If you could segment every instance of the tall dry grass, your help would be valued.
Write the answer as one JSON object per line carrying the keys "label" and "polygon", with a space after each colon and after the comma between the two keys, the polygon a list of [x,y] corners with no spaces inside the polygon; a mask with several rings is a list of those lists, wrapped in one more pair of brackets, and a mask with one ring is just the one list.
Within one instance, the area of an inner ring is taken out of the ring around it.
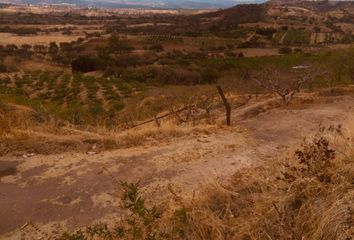
{"label": "tall dry grass", "polygon": [[71,151],[88,152],[94,145],[97,152],[100,151],[139,146],[150,143],[162,142],[166,143],[173,139],[195,134],[208,134],[213,132],[219,127],[216,125],[210,125],[201,124],[195,125],[188,123],[181,125],[177,125],[174,119],[164,120],[159,127],[153,123],[141,126],[133,129],[127,130],[107,128],[103,126],[89,126],[79,128],[68,123],[54,118],[48,115],[39,113],[29,108],[18,105],[2,104],[0,107],[0,156],[8,154],[19,155],[26,153],[51,154]]}
{"label": "tall dry grass", "polygon": [[354,153],[353,143],[354,125],[345,130],[341,126],[322,128],[318,135],[308,139],[299,147],[287,154],[267,163],[263,166],[253,169],[244,169],[234,175],[229,185],[225,186],[214,184],[208,188],[197,198],[190,203],[184,206],[188,213],[188,224],[184,226],[183,230],[188,239],[250,239],[333,240],[351,240],[354,235]]}

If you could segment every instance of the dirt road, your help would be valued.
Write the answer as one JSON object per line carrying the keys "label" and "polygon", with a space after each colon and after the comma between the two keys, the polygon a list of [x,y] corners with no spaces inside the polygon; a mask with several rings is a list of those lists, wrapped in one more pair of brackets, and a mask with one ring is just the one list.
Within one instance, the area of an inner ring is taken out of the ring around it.
{"label": "dirt road", "polygon": [[26,239],[37,231],[29,222],[49,232],[68,227],[72,229],[99,221],[113,219],[119,215],[119,181],[138,182],[146,195],[151,196],[156,201],[170,196],[167,190],[167,185],[172,184],[176,190],[187,194],[199,189],[209,181],[224,181],[238,169],[258,165],[269,158],[279,155],[287,146],[300,141],[305,137],[316,133],[320,124],[325,125],[350,124],[354,116],[354,98],[349,96],[328,99],[325,103],[304,105],[299,108],[281,108],[270,110],[253,117],[237,121],[237,125],[230,128],[220,128],[191,136],[178,138],[169,142],[152,142],[143,146],[100,153],[92,155],[72,152],[46,156],[3,157],[0,162],[0,239]]}

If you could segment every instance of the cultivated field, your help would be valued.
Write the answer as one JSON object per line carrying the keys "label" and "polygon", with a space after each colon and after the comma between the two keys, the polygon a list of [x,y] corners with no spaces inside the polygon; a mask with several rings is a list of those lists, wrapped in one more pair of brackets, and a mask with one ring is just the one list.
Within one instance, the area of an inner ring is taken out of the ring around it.
{"label": "cultivated field", "polygon": [[24,44],[29,44],[33,45],[37,44],[44,45],[49,45],[50,42],[70,42],[75,41],[79,38],[83,36],[84,35],[73,35],[67,36],[63,35],[60,33],[47,35],[25,36],[19,36],[14,34],[6,33],[0,33],[0,45],[15,44],[19,46],[20,46]]}

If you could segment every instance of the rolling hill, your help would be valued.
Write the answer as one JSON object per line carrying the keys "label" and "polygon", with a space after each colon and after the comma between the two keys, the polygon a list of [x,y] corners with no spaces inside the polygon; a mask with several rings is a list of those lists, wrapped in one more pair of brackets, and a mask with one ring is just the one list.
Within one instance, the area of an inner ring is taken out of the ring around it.
{"label": "rolling hill", "polygon": [[33,4],[70,4],[78,6],[87,6],[104,7],[115,8],[126,7],[149,8],[186,8],[195,9],[218,8],[225,8],[230,7],[239,3],[260,3],[265,1],[263,0],[223,0],[221,1],[209,0],[160,0],[156,1],[152,0],[103,0],[99,1],[87,0],[25,0],[9,1],[5,0],[0,2],[14,3]]}

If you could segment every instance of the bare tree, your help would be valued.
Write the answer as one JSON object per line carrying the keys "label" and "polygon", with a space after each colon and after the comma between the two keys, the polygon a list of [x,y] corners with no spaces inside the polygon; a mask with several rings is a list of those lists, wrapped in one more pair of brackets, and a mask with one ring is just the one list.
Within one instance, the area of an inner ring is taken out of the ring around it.
{"label": "bare tree", "polygon": [[262,88],[271,93],[274,93],[281,97],[283,103],[285,104],[292,100],[295,94],[300,92],[300,91],[305,84],[310,84],[320,75],[321,71],[318,70],[318,68],[307,66],[298,66],[292,68],[290,72],[292,76],[288,76],[282,77],[280,72],[276,69],[272,68],[263,69],[259,74],[251,76],[252,80],[256,82]]}

